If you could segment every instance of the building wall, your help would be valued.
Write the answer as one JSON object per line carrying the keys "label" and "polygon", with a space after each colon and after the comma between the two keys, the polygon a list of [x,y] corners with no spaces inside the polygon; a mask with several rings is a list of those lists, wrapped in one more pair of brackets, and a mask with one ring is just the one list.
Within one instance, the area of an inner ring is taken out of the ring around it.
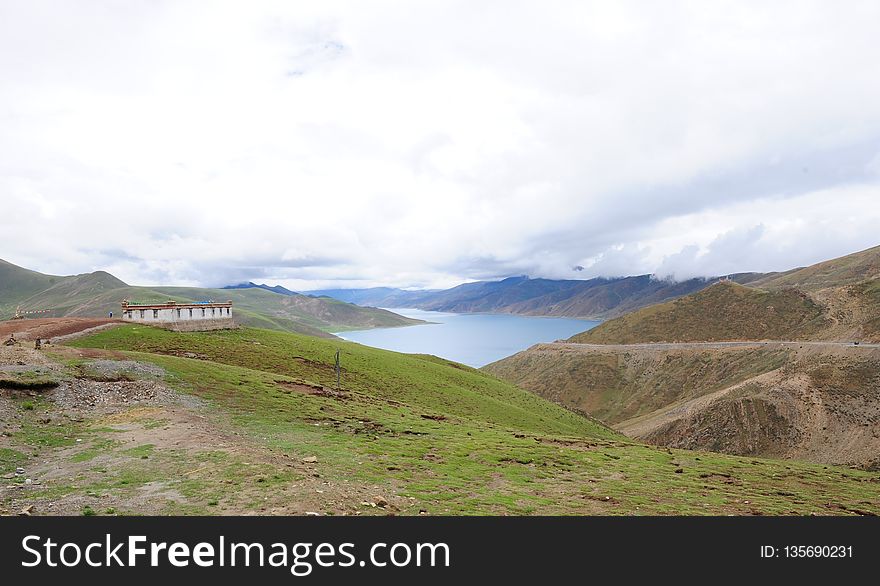
{"label": "building wall", "polygon": [[141,323],[179,332],[195,332],[209,330],[222,330],[236,327],[232,317],[232,307],[195,307],[172,307],[157,309],[145,309],[131,308],[122,312],[122,320],[134,323]]}
{"label": "building wall", "polygon": [[193,307],[195,308],[183,307],[179,308],[151,309],[128,309],[122,312],[122,319],[128,321],[158,323],[213,320],[232,320],[232,308]]}
{"label": "building wall", "polygon": [[173,322],[155,322],[156,326],[173,331],[182,332],[201,331],[227,329],[231,329],[235,327],[234,321],[230,318],[225,318],[221,319],[202,319],[184,320]]}

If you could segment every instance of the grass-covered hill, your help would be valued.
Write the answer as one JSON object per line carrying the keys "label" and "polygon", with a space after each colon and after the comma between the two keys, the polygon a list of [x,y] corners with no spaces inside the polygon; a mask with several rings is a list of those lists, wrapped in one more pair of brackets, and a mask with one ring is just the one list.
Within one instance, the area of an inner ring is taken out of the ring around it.
{"label": "grass-covered hill", "polygon": [[[337,514],[850,514],[880,512],[880,478],[868,472],[807,464],[659,448],[628,440],[600,424],[482,372],[435,357],[392,353],[347,342],[258,329],[200,333],[176,333],[128,324],[87,337],[31,360],[58,360],[55,366],[39,363],[35,368],[52,371],[62,384],[37,396],[0,394],[4,433],[0,437],[0,474],[21,465],[33,482],[20,489],[0,491],[0,509],[14,512],[33,504],[32,513]],[[336,349],[341,350],[342,386],[336,391],[333,364]]]}
{"label": "grass-covered hill", "polygon": [[130,286],[108,273],[103,271],[65,277],[45,275],[0,261],[0,320],[11,317],[19,305],[24,310],[50,310],[49,317],[105,317],[112,311],[118,313],[123,299],[145,302],[212,300],[233,300],[236,320],[246,325],[327,337],[330,331],[411,325],[420,322],[384,310],[362,307],[328,298],[320,299],[298,294],[286,295],[258,288],[238,289],[211,289],[187,287],[144,287]]}
{"label": "grass-covered hill", "polygon": [[[259,329],[243,328],[238,330],[197,333],[183,335],[147,326],[126,325],[99,333],[83,340],[71,342],[72,346],[90,346],[110,350],[123,350],[168,356],[195,355],[203,361],[200,370],[220,364],[271,373],[322,386],[334,387],[336,378],[334,364],[336,351],[341,350],[341,379],[346,390],[423,410],[426,415],[438,414],[527,430],[609,437],[616,435],[600,424],[569,412],[541,399],[471,368],[430,356],[400,354],[340,340],[327,340]],[[220,369],[210,378],[219,381]]]}
{"label": "grass-covered hill", "polygon": [[5,311],[5,308],[49,288],[53,285],[67,278],[58,276],[48,275],[26,269],[0,259],[0,311]]}
{"label": "grass-covered hill", "polygon": [[792,340],[813,338],[829,324],[822,306],[805,294],[792,289],[768,291],[740,285],[729,281],[722,281],[692,295],[661,304],[650,306],[606,322],[588,331],[572,336],[571,342],[629,344],[634,343],[772,339],[777,340]]}

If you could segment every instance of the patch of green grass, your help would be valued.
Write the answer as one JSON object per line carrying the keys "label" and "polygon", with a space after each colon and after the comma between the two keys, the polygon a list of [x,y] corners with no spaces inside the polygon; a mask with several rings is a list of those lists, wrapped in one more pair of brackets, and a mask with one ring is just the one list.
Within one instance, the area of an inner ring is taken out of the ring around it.
{"label": "patch of green grass", "polygon": [[124,450],[123,453],[131,457],[145,459],[152,455],[154,451],[155,447],[153,444],[145,444],[132,448]]}
{"label": "patch of green grass", "polygon": [[73,422],[63,423],[52,423],[46,424],[27,420],[22,422],[20,430],[12,435],[16,440],[28,446],[43,448],[54,448],[74,445],[77,439],[83,435],[84,429],[82,425]]}
{"label": "patch of green grass", "polygon": [[95,441],[88,447],[70,457],[71,462],[86,462],[91,460],[100,455],[110,452],[114,446],[118,445],[118,442],[110,439],[100,439]]}
{"label": "patch of green grass", "polygon": [[0,388],[19,390],[37,391],[57,387],[60,381],[60,377],[43,369],[29,370],[19,372],[6,372],[0,373]]}
{"label": "patch of green grass", "polygon": [[10,448],[0,448],[0,474],[5,474],[14,471],[19,466],[27,460],[27,456],[21,452]]}
{"label": "patch of green grass", "polygon": [[145,430],[151,430],[156,429],[167,426],[170,420],[162,418],[157,419],[149,418],[140,418],[139,421]]}

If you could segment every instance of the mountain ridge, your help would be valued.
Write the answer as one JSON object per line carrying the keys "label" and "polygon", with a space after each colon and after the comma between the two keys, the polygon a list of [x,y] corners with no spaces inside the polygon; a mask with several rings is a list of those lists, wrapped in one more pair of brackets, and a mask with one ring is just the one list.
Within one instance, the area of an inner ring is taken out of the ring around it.
{"label": "mountain ridge", "polygon": [[331,299],[319,299],[295,293],[284,294],[267,287],[220,289],[185,287],[146,287],[129,285],[105,271],[66,276],[47,275],[0,260],[0,320],[12,317],[20,306],[22,311],[47,310],[53,317],[104,317],[119,310],[119,303],[124,299],[134,299],[138,301],[195,301],[207,299],[229,299],[234,302],[236,321],[242,324],[283,331],[296,332],[321,337],[334,337],[330,332],[377,327],[399,327],[423,322],[380,309],[363,307]]}
{"label": "mountain ridge", "polygon": [[[495,281],[479,281],[463,284],[444,290],[407,290],[384,287],[361,289],[331,289],[304,291],[305,294],[331,297],[360,305],[392,308],[396,307],[459,313],[507,313],[521,315],[591,319],[609,319],[652,304],[677,298],[700,290],[712,284],[717,278],[694,278],[682,281],[657,278],[653,274],[612,278],[600,277],[583,280],[558,280],[517,276]],[[728,277],[735,281],[745,283],[768,275],[760,273],[741,273]]]}

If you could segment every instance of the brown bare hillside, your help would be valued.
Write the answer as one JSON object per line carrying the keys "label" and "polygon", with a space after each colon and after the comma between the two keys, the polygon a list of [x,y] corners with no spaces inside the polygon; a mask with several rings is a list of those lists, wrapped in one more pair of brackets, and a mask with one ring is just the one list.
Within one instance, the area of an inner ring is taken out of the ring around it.
{"label": "brown bare hillside", "polygon": [[604,323],[589,331],[573,336],[569,341],[584,343],[607,343],[622,344],[652,342],[742,340],[759,340],[763,339],[784,340],[811,339],[830,325],[825,308],[807,295],[794,289],[768,291],[744,286],[728,281],[723,281],[687,297],[645,308]]}
{"label": "brown bare hillside", "polygon": [[799,353],[782,368],[698,398],[672,405],[651,414],[620,423],[618,429],[633,437],[664,446],[708,450],[741,455],[757,455],[801,459],[831,464],[847,464],[880,471],[880,351],[866,349],[844,355]]}
{"label": "brown bare hillside", "polygon": [[484,370],[564,406],[587,413],[611,425],[654,411],[676,402],[698,397],[779,368],[789,359],[792,349],[784,346],[765,347],[759,344],[744,348],[693,348],[594,346],[580,346],[573,344],[540,344],[512,356],[486,366]]}
{"label": "brown bare hillside", "polygon": [[866,250],[816,264],[808,267],[796,269],[779,274],[769,275],[753,282],[753,286],[770,289],[793,288],[810,291],[855,284],[867,280],[877,279],[880,275],[880,245]]}
{"label": "brown bare hillside", "polygon": [[613,345],[543,344],[485,367],[487,371],[570,408],[586,411],[631,437],[664,446],[738,454],[792,458],[877,469],[880,462],[880,348],[828,343],[754,343],[734,345],[698,344],[617,346]]}

